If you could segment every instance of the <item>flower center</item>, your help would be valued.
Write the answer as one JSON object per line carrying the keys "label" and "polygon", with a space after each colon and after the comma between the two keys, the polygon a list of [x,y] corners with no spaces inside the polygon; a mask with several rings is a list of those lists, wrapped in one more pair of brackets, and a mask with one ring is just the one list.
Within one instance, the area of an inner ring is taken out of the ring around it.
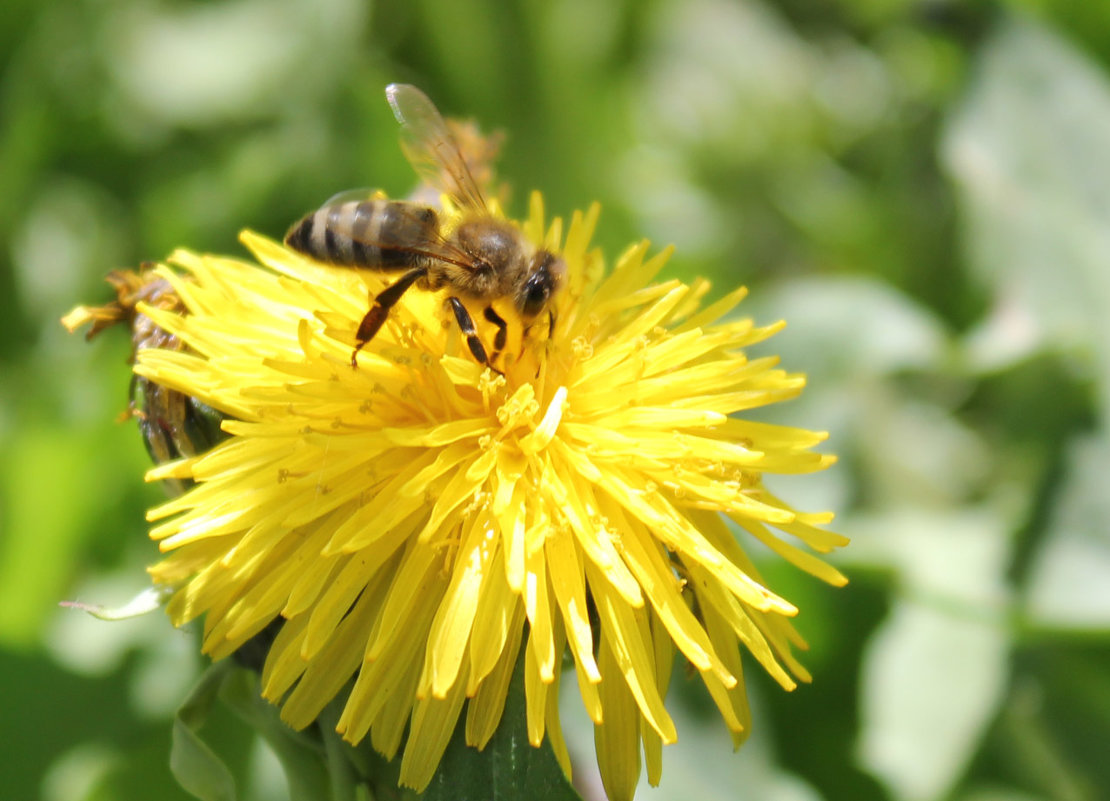
{"label": "flower center", "polygon": [[539,418],[542,404],[536,399],[533,384],[524,384],[496,410],[496,415],[502,427],[495,437],[497,441],[513,438],[523,454],[531,455],[539,452],[551,442],[559,426],[567,406],[567,387],[559,387]]}

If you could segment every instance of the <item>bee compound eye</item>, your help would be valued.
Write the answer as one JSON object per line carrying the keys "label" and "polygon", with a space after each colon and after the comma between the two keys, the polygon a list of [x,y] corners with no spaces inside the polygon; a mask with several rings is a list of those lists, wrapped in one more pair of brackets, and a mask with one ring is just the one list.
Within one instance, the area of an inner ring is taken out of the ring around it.
{"label": "bee compound eye", "polygon": [[551,293],[551,288],[545,274],[539,274],[533,276],[526,282],[521,300],[521,312],[528,318],[534,317],[542,311]]}

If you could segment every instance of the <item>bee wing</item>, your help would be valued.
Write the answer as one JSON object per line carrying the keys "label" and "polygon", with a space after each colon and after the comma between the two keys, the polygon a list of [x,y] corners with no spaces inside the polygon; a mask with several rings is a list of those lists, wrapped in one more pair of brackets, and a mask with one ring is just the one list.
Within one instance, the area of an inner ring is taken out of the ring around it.
{"label": "bee wing", "polygon": [[385,197],[385,193],[381,190],[368,188],[361,188],[344,190],[335,194],[322,204],[323,207],[336,206],[353,201],[359,202],[373,199],[376,197]]}
{"label": "bee wing", "polygon": [[486,210],[485,199],[467,164],[466,160],[443,118],[430,99],[415,86],[404,84],[390,84],[386,89],[386,96],[396,118],[402,127],[401,142],[404,153],[420,177],[429,184],[442,190],[463,207],[474,210]]}
{"label": "bee wing", "polygon": [[[405,201],[382,201],[375,214],[381,218],[375,222],[368,220],[366,224],[344,226],[352,240],[362,245],[377,247],[381,252],[394,251],[417,254],[470,269],[474,260],[442,234],[437,223],[436,210],[423,204]],[[342,206],[353,201],[360,202],[366,200],[366,195],[358,190],[350,190],[339,194],[324,207],[334,209],[337,217],[343,218]]]}

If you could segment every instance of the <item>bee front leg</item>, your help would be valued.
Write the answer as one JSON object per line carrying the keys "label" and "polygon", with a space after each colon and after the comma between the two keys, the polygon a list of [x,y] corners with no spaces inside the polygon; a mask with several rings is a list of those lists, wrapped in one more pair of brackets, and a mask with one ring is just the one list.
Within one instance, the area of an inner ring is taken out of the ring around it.
{"label": "bee front leg", "polygon": [[487,306],[484,311],[483,315],[487,321],[497,326],[497,331],[494,341],[494,353],[492,357],[492,361],[496,361],[506,344],[507,340],[507,323],[491,306]]}
{"label": "bee front leg", "polygon": [[489,367],[499,373],[491,364],[486,351],[478,335],[472,318],[466,308],[458,298],[450,296],[447,300],[455,316],[457,323],[466,339],[469,350],[477,361],[485,366]]}
{"label": "bee front leg", "polygon": [[387,319],[391,309],[408,289],[417,281],[427,275],[427,269],[423,267],[417,267],[406,273],[395,282],[380,292],[375,298],[373,305],[363,318],[356,333],[356,346],[351,357],[351,367],[357,367],[357,356],[359,351],[372,340]]}

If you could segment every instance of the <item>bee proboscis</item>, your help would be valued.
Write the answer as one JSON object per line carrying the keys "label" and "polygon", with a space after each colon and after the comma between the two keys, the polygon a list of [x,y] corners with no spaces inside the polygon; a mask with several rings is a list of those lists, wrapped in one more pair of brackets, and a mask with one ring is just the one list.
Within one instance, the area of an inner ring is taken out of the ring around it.
{"label": "bee proboscis", "polygon": [[[339,196],[297,222],[285,236],[286,245],[320,262],[401,275],[377,295],[359,325],[350,364],[357,366],[358,352],[371,341],[385,323],[393,306],[413,286],[426,291],[448,290],[447,302],[475,360],[492,368],[506,343],[508,323],[491,305],[502,297],[510,300],[524,325],[529,325],[547,310],[550,328],[555,322],[549,303],[563,281],[566,266],[558,256],[531,243],[515,225],[492,214],[460,148],[433,102],[421,91],[412,85],[390,84],[385,94],[401,127],[402,149],[417,173],[428,184],[448,196],[461,215],[457,223],[447,231],[436,208],[412,201]],[[482,316],[496,327],[492,357],[483,343],[463,299],[485,305]]]}

